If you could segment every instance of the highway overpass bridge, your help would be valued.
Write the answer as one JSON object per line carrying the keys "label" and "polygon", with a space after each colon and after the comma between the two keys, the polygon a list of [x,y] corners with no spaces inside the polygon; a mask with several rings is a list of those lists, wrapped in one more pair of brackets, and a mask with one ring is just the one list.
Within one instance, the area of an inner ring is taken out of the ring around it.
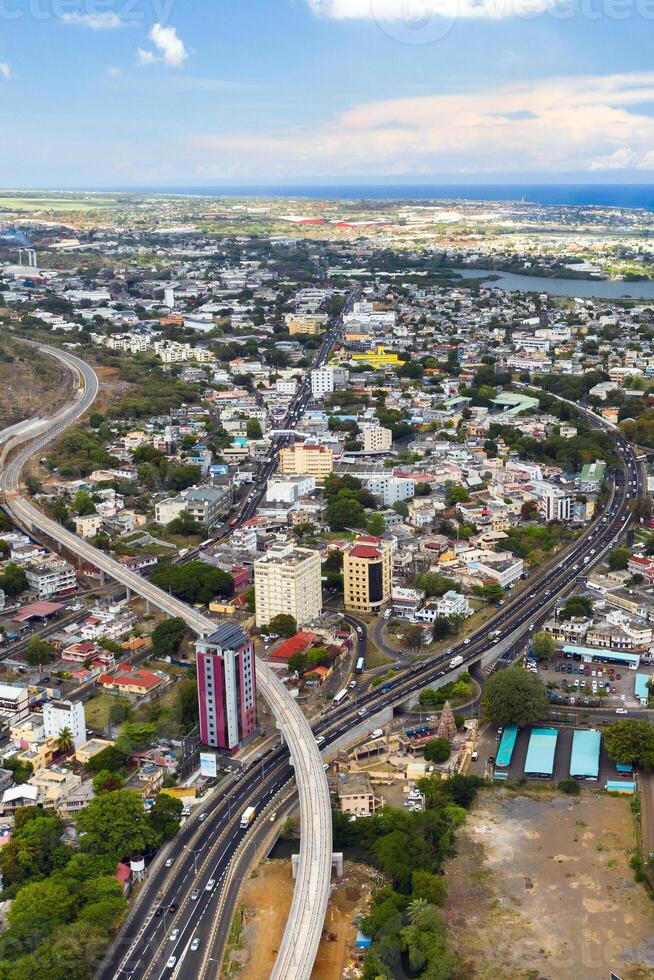
{"label": "highway overpass bridge", "polygon": [[[330,888],[332,852],[331,808],[327,782],[320,753],[307,720],[276,675],[263,662],[257,661],[257,685],[273,712],[293,759],[298,790],[302,831],[298,871],[289,918],[271,976],[276,980],[306,980],[310,977],[322,932]],[[44,534],[170,616],[182,618],[199,636],[206,636],[216,628],[216,623],[120,564],[46,516],[20,493],[20,475],[27,460],[83,416],[95,399],[99,386],[95,372],[79,358],[51,347],[40,346],[41,350],[63,362],[80,380],[74,401],[55,415],[49,426],[34,439],[30,439],[31,428],[26,426],[23,437],[29,440],[7,463],[0,475],[0,489],[4,496],[5,506],[19,525],[36,534]],[[15,448],[17,438],[13,431],[6,447]]]}

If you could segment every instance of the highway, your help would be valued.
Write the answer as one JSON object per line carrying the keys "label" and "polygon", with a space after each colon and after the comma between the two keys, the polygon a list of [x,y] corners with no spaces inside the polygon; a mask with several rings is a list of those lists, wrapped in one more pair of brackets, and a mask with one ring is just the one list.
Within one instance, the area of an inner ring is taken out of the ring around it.
{"label": "highway", "polygon": [[[191,955],[190,944],[196,933],[210,927],[209,905],[214,906],[227,867],[244,834],[228,820],[225,829],[225,810],[254,800],[261,805],[286,785],[293,773],[284,749],[279,749],[266,760],[267,774],[263,780],[257,766],[243,780],[234,801],[212,801],[202,826],[191,820],[173,843],[174,861],[172,868],[153,870],[148,897],[156,886],[163,892],[158,905],[176,905],[174,911],[159,917],[153,907],[140,907],[100,976],[116,976],[123,972],[145,977],[158,968],[165,953],[177,960],[167,973],[173,975],[182,959]],[[466,665],[476,662],[489,648],[488,633],[499,630],[517,649],[534,626],[547,616],[556,600],[572,589],[578,577],[600,561],[615,544],[629,523],[628,502],[639,495],[642,479],[634,454],[621,435],[591,413],[574,406],[592,424],[601,425],[616,435],[617,449],[625,464],[626,480],[618,476],[614,494],[604,517],[597,520],[558,560],[557,568],[541,570],[530,582],[531,592],[510,600],[477,634],[426,665],[414,665],[401,673],[391,684],[358,696],[356,708],[348,701],[319,720],[314,732],[325,736],[325,749],[365,714],[373,714],[376,709],[398,704],[437,679],[449,674],[449,658],[460,653]],[[257,680],[287,737],[298,784],[303,829],[299,873],[289,922],[272,976],[285,978],[309,976],[321,933],[329,886],[331,859],[331,833],[328,792],[319,753],[306,720],[275,676],[258,662]],[[18,493],[20,473],[27,459],[81,416],[93,402],[98,382],[90,368],[78,359],[56,350],[53,354],[76,368],[84,380],[70,411],[57,414],[50,429],[17,453],[2,475],[2,489],[7,496],[7,505],[20,525],[40,529],[170,615],[180,616],[202,636],[212,631],[216,624],[113,561],[46,517]],[[276,466],[276,455],[286,435],[276,442],[237,521],[242,522],[256,509],[269,475]],[[288,420],[292,428],[309,397],[305,385],[290,408]],[[194,834],[205,842],[219,842],[201,860],[188,839]],[[212,892],[202,892],[203,898],[190,899],[198,868],[198,885],[214,877],[216,884]],[[169,927],[181,930],[178,939],[161,949],[161,939]],[[132,972],[134,935],[138,950],[149,950],[146,964],[142,954]],[[165,964],[157,976],[166,976]]]}
{"label": "highway", "polygon": [[[304,715],[274,673],[263,662],[257,661],[257,685],[271,708],[294,761],[299,798],[302,832],[298,872],[291,910],[272,976],[278,978],[303,980],[310,975],[321,935],[330,888],[332,840],[329,792],[320,754]],[[121,565],[47,517],[28,500],[20,495],[20,475],[29,458],[75,423],[92,405],[98,390],[98,379],[93,370],[80,359],[51,347],[41,346],[41,350],[63,362],[79,376],[80,384],[74,402],[58,412],[45,432],[19,449],[0,474],[0,491],[5,495],[5,504],[18,524],[35,532],[40,531],[169,615],[183,618],[193,630],[203,637],[215,630],[216,623]],[[115,965],[117,974],[123,965],[121,961]],[[207,823],[203,833],[208,834],[211,826]],[[189,920],[196,910],[190,909]],[[188,891],[193,881],[187,881]]]}

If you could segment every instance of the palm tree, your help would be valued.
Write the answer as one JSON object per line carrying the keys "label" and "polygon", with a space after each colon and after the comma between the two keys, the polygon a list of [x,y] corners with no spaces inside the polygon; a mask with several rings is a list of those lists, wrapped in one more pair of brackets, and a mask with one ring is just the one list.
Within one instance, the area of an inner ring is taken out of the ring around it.
{"label": "palm tree", "polygon": [[414,922],[421,912],[422,912],[427,908],[430,903],[425,898],[418,898],[410,902],[407,908],[407,915],[410,922]]}
{"label": "palm tree", "polygon": [[62,754],[67,754],[74,748],[74,741],[72,732],[68,727],[64,727],[59,733],[56,743],[58,751]]}

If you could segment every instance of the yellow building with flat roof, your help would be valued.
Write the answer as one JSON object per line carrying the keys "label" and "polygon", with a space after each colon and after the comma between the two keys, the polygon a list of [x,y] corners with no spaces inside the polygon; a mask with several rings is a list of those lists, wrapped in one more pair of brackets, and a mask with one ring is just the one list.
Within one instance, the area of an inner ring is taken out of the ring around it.
{"label": "yellow building with flat roof", "polygon": [[384,346],[377,346],[376,350],[372,350],[359,354],[354,354],[350,356],[349,360],[359,363],[367,363],[374,367],[380,368],[383,367],[400,367],[402,363],[396,353],[386,353]]}

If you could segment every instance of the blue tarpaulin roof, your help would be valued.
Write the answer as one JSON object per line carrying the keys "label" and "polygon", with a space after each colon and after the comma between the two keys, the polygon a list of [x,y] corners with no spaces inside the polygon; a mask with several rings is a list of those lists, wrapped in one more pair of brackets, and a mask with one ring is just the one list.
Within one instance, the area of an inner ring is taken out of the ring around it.
{"label": "blue tarpaulin roof", "polygon": [[557,729],[533,729],[530,738],[524,770],[525,774],[531,774],[547,776],[553,773],[554,760],[558,734]]}
{"label": "blue tarpaulin roof", "polygon": [[599,774],[599,763],[600,757],[601,735],[599,731],[591,730],[578,730],[573,733],[573,738],[570,768],[570,777],[597,779]]}

